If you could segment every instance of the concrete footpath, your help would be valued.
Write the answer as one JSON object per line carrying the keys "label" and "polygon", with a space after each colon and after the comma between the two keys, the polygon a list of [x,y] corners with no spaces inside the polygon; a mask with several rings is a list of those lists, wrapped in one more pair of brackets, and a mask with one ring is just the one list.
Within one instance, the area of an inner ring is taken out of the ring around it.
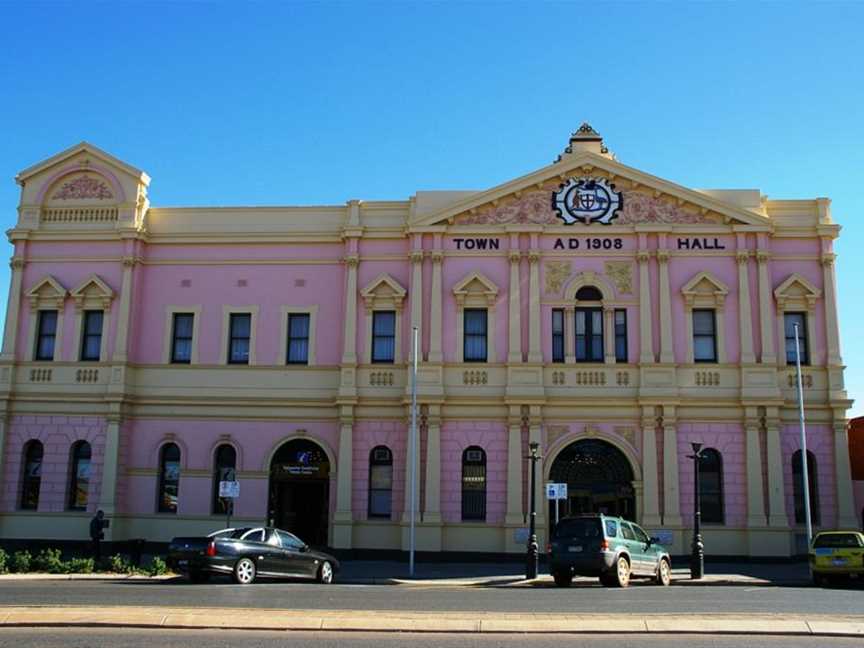
{"label": "concrete footpath", "polygon": [[109,606],[87,607],[9,606],[0,608],[0,627],[110,627],[260,630],[467,633],[675,634],[796,635],[819,636],[864,636],[864,616],[854,617],[816,615],[695,615],[595,614],[471,613],[411,611],[342,611],[259,609],[138,607]]}

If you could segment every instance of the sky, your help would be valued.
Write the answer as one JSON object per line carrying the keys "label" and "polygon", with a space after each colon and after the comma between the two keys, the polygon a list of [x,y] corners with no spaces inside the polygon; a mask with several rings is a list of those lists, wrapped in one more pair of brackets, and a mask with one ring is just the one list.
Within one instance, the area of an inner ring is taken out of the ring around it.
{"label": "sky", "polygon": [[[864,315],[864,196],[864,46],[864,2],[284,2],[0,2],[0,219],[4,230],[14,226],[19,196],[15,173],[84,139],[151,175],[150,202],[157,206],[339,204],[349,199],[404,199],[421,189],[486,189],[551,163],[581,122],[589,120],[621,162],[690,188],[757,188],[772,198],[831,197],[833,217],[843,228],[837,247],[841,334],[848,394],[857,401],[851,414],[864,415],[864,339],[855,322]],[[0,312],[5,312],[9,268],[0,268]],[[0,255],[12,256],[6,241]]]}

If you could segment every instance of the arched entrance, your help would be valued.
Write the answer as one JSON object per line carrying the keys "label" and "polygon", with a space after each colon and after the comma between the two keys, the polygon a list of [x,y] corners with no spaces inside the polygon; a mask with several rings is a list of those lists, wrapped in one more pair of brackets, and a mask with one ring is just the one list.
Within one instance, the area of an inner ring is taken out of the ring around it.
{"label": "arched entrance", "polygon": [[[602,513],[634,520],[636,514],[633,470],[627,457],[611,443],[598,439],[583,439],[574,442],[562,450],[555,459],[550,470],[550,481],[556,483],[567,483],[568,499],[559,503],[559,516]],[[550,501],[549,520],[554,523],[555,517],[555,503]]]}
{"label": "arched entrance", "polygon": [[330,466],[327,454],[319,445],[309,439],[294,439],[281,445],[272,458],[270,468],[268,515],[269,524],[292,532],[310,545],[326,546],[328,542],[329,500],[329,480]]}

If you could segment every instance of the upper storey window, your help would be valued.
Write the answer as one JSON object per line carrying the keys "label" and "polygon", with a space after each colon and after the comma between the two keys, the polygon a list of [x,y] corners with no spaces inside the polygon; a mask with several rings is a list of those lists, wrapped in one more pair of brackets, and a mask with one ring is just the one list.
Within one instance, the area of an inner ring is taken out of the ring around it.
{"label": "upper storey window", "polygon": [[694,309],[692,313],[693,321],[693,332],[694,362],[700,362],[713,363],[717,361],[716,324],[716,315],[714,309]]}
{"label": "upper storey window", "polygon": [[564,321],[564,309],[552,309],[552,362],[561,363],[565,361],[565,344]]}
{"label": "upper storey window", "polygon": [[191,363],[194,322],[194,313],[173,313],[172,332],[171,362],[177,364],[187,364]]}
{"label": "upper storey window", "polygon": [[488,313],[486,309],[464,309],[464,362],[486,362],[488,353],[487,344],[488,322]]}
{"label": "upper storey window", "polygon": [[89,310],[84,312],[82,331],[81,351],[80,358],[83,361],[100,361],[101,349],[103,330],[103,311],[99,310]]}
{"label": "upper storey window", "polygon": [[798,348],[800,352],[800,361],[802,365],[810,365],[808,346],[808,339],[806,321],[806,313],[800,312],[788,312],[784,314],[784,325],[786,357],[787,364],[794,365],[797,363],[796,343],[796,334],[795,330],[797,326]]}
{"label": "upper storey window", "polygon": [[292,313],[288,315],[287,329],[288,327],[287,352],[287,356],[286,360],[288,364],[308,364],[309,352],[310,316],[308,313]]}
{"label": "upper storey window", "polygon": [[57,331],[58,311],[54,310],[43,310],[38,313],[36,346],[34,356],[34,360],[46,361],[50,361],[54,359],[56,337]]}
{"label": "upper storey window", "polygon": [[600,304],[604,298],[602,294],[595,286],[584,286],[576,292],[575,297],[579,305],[575,310],[575,358],[577,362],[604,362],[603,314],[603,310]]}
{"label": "upper storey window", "polygon": [[251,314],[247,313],[230,313],[229,330],[228,364],[249,364],[251,335]]}
{"label": "upper storey window", "polygon": [[372,350],[371,359],[373,363],[393,363],[395,359],[396,335],[396,313],[393,311],[375,311],[373,315]]}

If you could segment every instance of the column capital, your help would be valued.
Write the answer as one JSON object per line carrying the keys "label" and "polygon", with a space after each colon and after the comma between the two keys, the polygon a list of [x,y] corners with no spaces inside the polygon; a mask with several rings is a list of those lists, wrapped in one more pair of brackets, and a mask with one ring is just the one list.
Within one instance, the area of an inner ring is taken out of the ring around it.
{"label": "column capital", "polygon": [[10,261],[10,267],[14,270],[20,270],[24,268],[26,264],[25,260],[20,257],[13,257]]}
{"label": "column capital", "polygon": [[134,266],[142,261],[140,257],[130,256],[124,256],[122,259],[122,264],[124,268],[130,268]]}
{"label": "column capital", "polygon": [[410,255],[410,259],[412,263],[422,263],[424,256],[423,250],[413,250]]}
{"label": "column capital", "polygon": [[443,260],[444,257],[443,250],[438,249],[431,251],[430,255],[431,259],[434,264],[440,264]]}
{"label": "column capital", "polygon": [[665,249],[657,249],[656,255],[658,262],[663,263],[667,263],[670,258],[670,252]]}
{"label": "column capital", "polygon": [[530,264],[535,264],[539,262],[541,254],[540,250],[536,250],[532,249],[527,253],[528,260]]}
{"label": "column capital", "polygon": [[521,260],[522,255],[520,251],[515,249],[511,249],[508,253],[508,258],[511,264],[518,264]]}
{"label": "column capital", "polygon": [[347,267],[352,268],[356,268],[359,263],[359,255],[354,254],[350,255],[346,255],[343,260]]}
{"label": "column capital", "polygon": [[736,253],[736,260],[739,266],[745,265],[748,261],[750,257],[750,252],[747,250],[738,250]]}
{"label": "column capital", "polygon": [[833,266],[836,258],[836,255],[832,253],[823,253],[820,260],[822,265],[825,267],[829,267]]}
{"label": "column capital", "polygon": [[636,254],[636,258],[639,263],[646,263],[650,260],[651,254],[650,250],[644,249],[639,249]]}
{"label": "column capital", "polygon": [[771,257],[771,253],[766,250],[758,250],[756,253],[756,259],[759,264],[764,264],[768,262]]}

